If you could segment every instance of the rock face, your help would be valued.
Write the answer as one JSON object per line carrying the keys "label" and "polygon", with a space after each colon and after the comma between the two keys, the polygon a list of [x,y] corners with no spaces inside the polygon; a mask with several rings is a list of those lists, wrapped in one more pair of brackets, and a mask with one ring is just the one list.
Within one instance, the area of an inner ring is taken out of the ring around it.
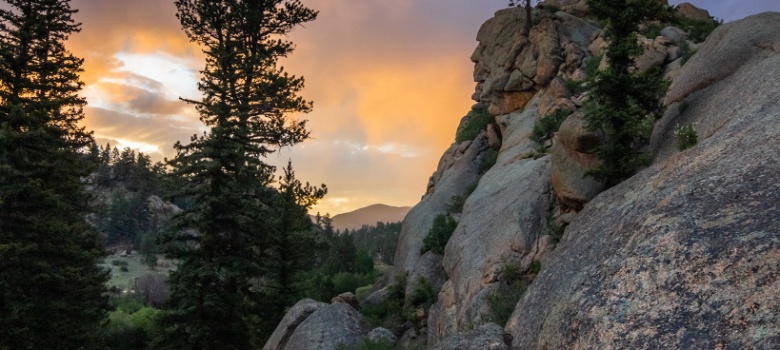
{"label": "rock face", "polygon": [[572,67],[578,67],[585,56],[589,42],[598,29],[587,22],[563,12],[553,14],[538,10],[534,11],[534,25],[529,35],[521,35],[526,19],[522,8],[510,8],[498,12],[480,28],[477,39],[480,43],[470,58],[475,63],[474,78],[477,83],[476,91],[472,98],[486,104],[490,113],[494,115],[506,114],[522,108],[531,100],[538,90],[546,86],[557,74],[563,63]]}
{"label": "rock face", "polygon": [[[669,91],[667,101],[686,101],[687,109],[670,108],[655,138],[659,151],[653,165],[621,184],[595,197],[570,224],[561,243],[546,261],[543,269],[517,306],[505,330],[513,335],[512,349],[657,349],[662,348],[767,349],[780,347],[780,299],[775,296],[780,286],[780,165],[777,137],[780,133],[780,88],[776,82],[780,72],[780,13],[765,13],[719,27],[685,66]],[[699,136],[699,144],[684,152],[674,150],[671,126],[676,123],[694,123]]]}
{"label": "rock face", "polygon": [[289,310],[263,348],[263,350],[283,350],[285,349],[290,337],[301,323],[314,312],[323,307],[327,306],[327,304],[319,302],[310,299],[306,299],[298,302]]}
{"label": "rock face", "polygon": [[535,145],[528,137],[538,116],[538,104],[534,100],[524,112],[518,112],[500,117],[500,123],[504,131],[504,143],[494,166],[484,174],[474,192],[470,195],[465,203],[459,224],[446,246],[444,258],[444,266],[450,281],[443,286],[439,300],[431,309],[429,319],[429,344],[436,344],[439,338],[463,330],[469,325],[483,322],[488,319],[486,300],[500,279],[500,272],[504,264],[512,264],[524,269],[548,248],[542,230],[545,216],[551,204],[550,180],[549,176],[550,156],[535,159],[532,155]]}
{"label": "rock face", "polygon": [[422,241],[429,231],[435,217],[439,214],[446,212],[449,204],[454,196],[467,196],[470,187],[474,186],[479,178],[480,166],[483,160],[488,154],[489,147],[486,135],[483,133],[474,140],[452,145],[441,158],[438,168],[432,177],[428,192],[419,203],[412,208],[404,219],[398,241],[394,259],[396,271],[400,273],[412,271],[417,264],[422,246]]}
{"label": "rock face", "polygon": [[433,348],[437,350],[509,350],[507,342],[508,338],[506,337],[502,327],[494,323],[488,323],[480,327],[471,331],[455,335],[446,339],[438,346]]}
{"label": "rock face", "polygon": [[311,300],[302,300],[295,305],[285,316],[263,348],[265,350],[329,349],[335,350],[342,346],[352,346],[358,344],[368,335],[371,330],[370,326],[363,316],[348,304],[339,302],[329,305]]}
{"label": "rock face", "polygon": [[697,7],[689,3],[685,2],[678,5],[677,10],[680,14],[687,18],[704,21],[710,20],[710,15],[708,11]]}

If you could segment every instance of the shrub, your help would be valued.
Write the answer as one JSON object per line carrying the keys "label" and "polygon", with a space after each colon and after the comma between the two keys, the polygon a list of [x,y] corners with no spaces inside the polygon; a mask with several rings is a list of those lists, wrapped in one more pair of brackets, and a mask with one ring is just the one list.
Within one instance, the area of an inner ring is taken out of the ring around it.
{"label": "shrub", "polygon": [[603,58],[603,54],[598,55],[590,57],[585,59],[583,63],[585,72],[588,77],[594,77],[598,71],[600,65]]}
{"label": "shrub", "polygon": [[412,305],[416,306],[420,306],[425,309],[427,309],[436,302],[437,297],[437,293],[426,279],[422,277],[418,277],[417,284],[414,289],[411,296],[411,301]]}
{"label": "shrub", "polygon": [[481,174],[483,174],[489,170],[497,162],[498,152],[492,149],[489,149],[488,152],[489,152],[483,159],[480,165],[479,172]]}
{"label": "shrub", "polygon": [[394,331],[401,331],[406,320],[403,314],[403,308],[405,296],[405,292],[407,281],[407,273],[395,276],[395,282],[389,286],[385,300],[377,305],[363,307],[361,311],[373,326],[381,326]]}
{"label": "shrub", "polygon": [[487,303],[491,313],[490,317],[492,321],[502,326],[506,325],[519,300],[522,296],[526,289],[526,287],[520,283],[516,283],[512,285],[505,285],[501,286],[492,292],[487,298]]}
{"label": "shrub", "polygon": [[336,273],[332,278],[333,294],[336,295],[346,292],[356,293],[357,288],[373,283],[373,274],[360,274],[344,272]]}
{"label": "shrub", "polygon": [[531,264],[528,269],[528,273],[531,274],[536,275],[541,271],[542,265],[540,260],[533,260]]}
{"label": "shrub", "polygon": [[457,222],[448,215],[444,214],[440,214],[435,217],[431,228],[426,236],[423,240],[423,246],[421,250],[421,254],[429,250],[435,253],[442,255],[444,254],[444,249],[449,239],[457,226]]}
{"label": "shrub", "polygon": [[551,236],[551,241],[554,243],[558,243],[562,237],[564,233],[566,225],[562,224],[555,220],[552,216],[548,216],[546,222],[547,234]]}
{"label": "shrub", "polygon": [[365,300],[373,291],[374,284],[370,284],[370,285],[363,286],[356,289],[355,294],[356,298],[361,302]]}
{"label": "shrub", "polygon": [[698,140],[698,135],[695,129],[693,124],[689,124],[685,125],[677,125],[674,131],[674,135],[677,140],[678,144],[678,149],[681,151],[692,147],[697,144]]}
{"label": "shrub", "polygon": [[576,80],[572,79],[566,79],[564,82],[571,93],[575,95],[579,95],[581,92],[583,88],[583,82],[581,81]]}
{"label": "shrub", "polygon": [[645,37],[649,39],[654,39],[659,36],[661,35],[661,30],[662,32],[663,28],[660,24],[654,24],[649,26],[645,33]]}
{"label": "shrub", "polygon": [[493,116],[489,114],[486,107],[482,105],[479,105],[469,112],[469,118],[467,118],[465,124],[460,126],[456,134],[456,143],[462,143],[462,142],[475,139],[480,132],[486,129],[488,124],[495,123],[495,120]]}
{"label": "shrub", "polygon": [[682,58],[682,62],[683,64],[687,62],[695,53],[696,51],[692,49],[688,41],[686,40],[681,40],[678,44],[681,50]]}
{"label": "shrub", "polygon": [[459,195],[455,195],[450,198],[450,201],[447,206],[447,211],[450,213],[461,213],[466,200],[466,197],[464,197]]}
{"label": "shrub", "polygon": [[530,139],[535,142],[542,144],[553,137],[554,133],[558,131],[561,125],[571,112],[569,109],[559,109],[552,113],[537,120],[534,126]]}
{"label": "shrub", "polygon": [[689,37],[693,42],[698,43],[704,41],[715,28],[721,24],[719,22],[711,19],[709,20],[698,20],[684,17],[680,17],[679,20],[681,28],[682,29],[689,33]]}

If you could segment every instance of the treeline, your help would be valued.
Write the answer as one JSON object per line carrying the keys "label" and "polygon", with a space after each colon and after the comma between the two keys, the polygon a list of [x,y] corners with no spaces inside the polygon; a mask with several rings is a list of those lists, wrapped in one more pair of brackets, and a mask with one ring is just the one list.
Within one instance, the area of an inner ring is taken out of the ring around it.
{"label": "treeline", "polygon": [[144,254],[159,253],[155,240],[167,218],[150,209],[150,196],[165,198],[175,180],[168,176],[164,163],[160,162],[153,163],[149,155],[126,148],[121,151],[107,143],[105,146],[91,145],[89,156],[96,165],[94,173],[90,176],[93,198],[93,213],[90,218],[103,238],[107,247],[120,246],[125,249],[140,249]]}
{"label": "treeline", "polygon": [[346,229],[340,234],[352,237],[358,249],[364,250],[383,263],[389,265],[393,265],[396,245],[401,229],[401,222],[386,223],[384,222],[378,222],[374,225],[364,225],[359,229],[352,230]]}

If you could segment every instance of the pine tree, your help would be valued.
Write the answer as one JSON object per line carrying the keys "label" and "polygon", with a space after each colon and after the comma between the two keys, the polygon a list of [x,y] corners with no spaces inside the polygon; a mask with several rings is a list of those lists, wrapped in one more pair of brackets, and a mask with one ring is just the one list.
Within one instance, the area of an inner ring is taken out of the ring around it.
{"label": "pine tree", "polygon": [[308,112],[312,105],[298,96],[304,80],[290,75],[277,65],[278,59],[291,53],[293,45],[279,38],[296,26],[315,19],[317,13],[305,7],[297,0],[176,0],[177,16],[189,38],[203,47],[206,60],[199,88],[203,95],[201,101],[185,100],[195,106],[202,122],[211,128],[209,132],[192,138],[189,144],[176,143],[177,156],[170,162],[174,176],[187,182],[175,196],[191,198],[197,205],[174,218],[174,230],[163,240],[171,245],[168,255],[181,261],[171,278],[171,305],[164,318],[167,330],[161,346],[172,349],[246,349],[251,347],[251,325],[254,307],[263,293],[257,284],[267,233],[273,231],[272,207],[276,192],[270,187],[275,169],[263,161],[264,157],[282,147],[301,142],[309,136],[304,123],[287,117],[291,113]]}
{"label": "pine tree", "polygon": [[637,38],[638,26],[649,21],[670,18],[671,11],[662,1],[606,0],[587,0],[590,12],[598,19],[606,23],[603,34],[609,45],[606,54],[608,65],[606,69],[589,78],[590,94],[592,98],[585,118],[588,124],[589,129],[600,132],[603,140],[593,151],[602,161],[599,167],[589,174],[599,179],[605,180],[608,186],[616,185],[636,173],[638,169],[649,162],[649,157],[642,148],[647,145],[655,121],[662,111],[661,99],[668,85],[663,79],[658,71],[638,72],[634,65],[634,58],[642,54],[643,50]]}
{"label": "pine tree", "polygon": [[301,296],[304,290],[302,274],[313,268],[315,253],[312,219],[308,216],[308,210],[326,195],[327,189],[325,185],[317,187],[301,183],[296,177],[289,161],[283,175],[279,179],[278,195],[273,207],[276,220],[272,231],[268,233],[267,241],[261,263],[262,273],[266,283],[264,287],[260,315],[257,328],[258,338],[263,339],[269,336],[284,315],[285,310],[293,305]]}
{"label": "pine tree", "polygon": [[89,200],[82,181],[94,169],[87,152],[93,141],[90,134],[76,124],[83,118],[84,99],[78,95],[83,85],[79,78],[83,61],[65,50],[64,43],[70,34],[78,31],[80,26],[71,19],[74,11],[65,0],[8,0],[0,12],[0,349],[91,349],[100,347],[99,336],[100,323],[105,317],[104,285],[108,275],[95,265],[102,255],[96,231],[85,222]]}

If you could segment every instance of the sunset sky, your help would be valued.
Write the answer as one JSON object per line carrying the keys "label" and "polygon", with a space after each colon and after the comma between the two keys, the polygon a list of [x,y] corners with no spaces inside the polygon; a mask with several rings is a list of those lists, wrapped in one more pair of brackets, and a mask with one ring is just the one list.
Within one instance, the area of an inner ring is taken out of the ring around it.
{"label": "sunset sky", "polygon": [[[470,99],[474,86],[470,56],[477,44],[474,38],[480,25],[507,4],[508,0],[303,0],[304,4],[321,12],[317,20],[295,29],[288,38],[296,44],[297,50],[281,63],[289,72],[307,78],[303,97],[314,102],[314,111],[301,117],[308,120],[314,138],[270,158],[269,163],[281,165],[291,158],[299,180],[328,184],[329,195],[314,211],[337,214],[372,204],[413,205],[419,200],[440,156],[453,140],[457,123],[473,103]],[[75,20],[82,22],[82,32],[74,35],[68,43],[69,49],[85,60],[83,79],[87,85],[83,93],[89,103],[85,125],[94,132],[98,143],[138,149],[158,160],[173,156],[172,144],[204,130],[192,108],[179,101],[177,97],[198,98],[196,83],[204,60],[199,48],[188,42],[177,21],[173,1],[151,0],[73,0],[70,5],[79,11]],[[780,0],[690,1],[727,21],[768,10],[780,11]]]}

